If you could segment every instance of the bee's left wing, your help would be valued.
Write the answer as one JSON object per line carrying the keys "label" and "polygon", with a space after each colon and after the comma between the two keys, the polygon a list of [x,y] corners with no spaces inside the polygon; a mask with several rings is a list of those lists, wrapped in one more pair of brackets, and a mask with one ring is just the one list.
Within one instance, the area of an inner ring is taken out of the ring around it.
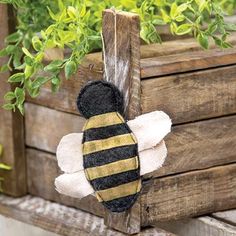
{"label": "bee's left wing", "polygon": [[137,117],[133,120],[128,121],[127,123],[130,128],[134,134],[137,140],[138,144],[138,150],[139,152],[144,150],[149,149],[154,147],[161,142],[166,135],[171,131],[171,120],[167,114],[162,111],[155,111],[145,114],[141,115]]}
{"label": "bee's left wing", "polygon": [[164,137],[170,132],[171,128],[171,120],[167,114],[161,111],[155,111],[139,116],[133,120],[128,121],[127,123],[130,128],[134,134],[136,138],[138,143],[138,147],[140,162],[140,176],[150,172],[154,171],[162,166],[164,162],[167,155],[167,149],[164,141]]}

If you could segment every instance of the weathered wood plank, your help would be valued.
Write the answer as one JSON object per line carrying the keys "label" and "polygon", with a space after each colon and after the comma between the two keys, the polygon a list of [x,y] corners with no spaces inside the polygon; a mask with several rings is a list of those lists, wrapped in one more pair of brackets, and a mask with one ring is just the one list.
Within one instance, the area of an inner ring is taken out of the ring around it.
{"label": "weathered wood plank", "polygon": [[[78,114],[75,102],[77,96],[80,90],[82,85],[89,80],[93,80],[102,79],[103,75],[103,66],[102,57],[101,53],[94,53],[86,56],[82,64],[79,68],[79,72],[68,81],[63,78],[63,83],[61,88],[57,94],[52,94],[51,89],[49,85],[41,89],[41,95],[34,99],[27,97],[27,100],[32,102],[38,104],[64,111],[70,112]],[[141,51],[141,58],[145,60],[140,60],[142,70],[140,72],[145,74],[145,69],[143,65],[143,61],[147,66],[147,70],[152,70],[149,66],[152,62],[152,58],[156,58],[156,63],[161,65],[156,65],[155,64],[153,70],[157,70],[154,68],[157,66],[157,69],[159,72],[163,66],[163,68],[173,68],[173,61],[168,62],[169,58],[177,54],[187,54],[192,55],[192,52],[206,53],[210,55],[211,53],[207,51],[203,52],[198,43],[193,39],[183,39],[185,40],[180,40],[165,42],[162,44],[142,45],[140,49]],[[183,63],[184,56],[179,55],[179,66],[174,61],[174,66],[176,69],[175,73],[183,71],[181,64],[182,63],[185,67],[187,64],[191,65],[191,55],[190,57],[190,61],[186,63]],[[234,44],[236,44],[236,34],[232,34],[228,39]],[[226,57],[231,54],[230,50],[225,50],[222,54]],[[204,57],[202,62],[198,61],[198,65],[203,64],[205,69],[207,63],[204,64]],[[192,65],[196,62],[196,55],[193,54]],[[215,55],[216,54],[212,53],[212,61],[215,61]],[[145,58],[150,58],[150,63],[147,63]],[[161,61],[157,58],[161,56]],[[217,49],[215,53],[219,54]],[[210,57],[208,61],[211,62]],[[216,48],[213,45],[212,48]],[[166,56],[168,60],[164,58]],[[221,61],[224,63],[224,60]]]}
{"label": "weathered wood plank", "polygon": [[200,70],[204,69],[217,67],[226,65],[235,64],[236,62],[236,48],[224,50],[217,49],[206,51],[198,51],[190,53],[190,52],[183,53],[166,56],[159,56],[159,57],[143,59],[141,62],[142,67],[141,68],[141,75],[142,79],[150,77],[160,76],[177,73],[192,71]]}
{"label": "weathered wood plank", "polygon": [[[141,196],[142,221],[142,225],[148,225],[153,224],[158,221],[169,220],[198,215],[234,207],[236,206],[235,192],[236,190],[236,164],[232,164],[221,167],[216,167],[205,170],[197,171],[193,171],[188,173],[167,177],[152,179],[145,183],[143,192]],[[91,196],[80,201],[60,195],[54,190],[54,179],[59,173],[54,155],[31,149],[27,149],[28,173],[28,187],[31,194],[62,203],[71,206],[85,210],[94,214],[104,216],[104,212],[102,207],[95,198]]]}
{"label": "weathered wood plank", "polygon": [[47,200],[55,201],[66,205],[75,207],[92,213],[99,216],[104,216],[104,209],[102,205],[98,203],[97,199],[93,196],[89,196],[80,200],[62,195],[58,193],[55,189],[54,182],[55,178],[61,174],[57,164],[55,155],[39,151],[32,149],[26,149],[27,165],[27,172],[28,190],[30,194],[41,197]]}
{"label": "weathered wood plank", "polygon": [[[124,109],[125,117],[130,119],[135,117],[141,113],[140,96],[141,91],[140,88],[140,38],[139,34],[140,30],[140,23],[139,16],[136,14],[113,10],[103,10],[102,30],[104,42],[104,76],[106,80],[116,85],[123,95],[124,99]],[[132,208],[125,212],[119,213],[113,213],[106,210],[105,219],[105,224],[113,228],[126,233],[132,234],[140,232],[141,225],[140,224],[140,205],[138,200]]]}
{"label": "weathered wood plank", "polygon": [[[0,176],[4,178],[2,182],[2,187],[4,192],[11,195],[16,196],[20,196],[26,194],[26,184],[24,148],[23,120],[21,115],[18,112],[14,113],[13,112],[4,110],[2,106],[4,103],[4,94],[13,88],[6,82],[9,76],[9,73],[1,74],[0,85],[0,142],[3,146],[4,150],[3,156],[1,157],[0,161],[11,166],[12,170],[8,171],[0,170]],[[0,4],[0,27],[1,31],[0,40],[0,49],[4,48],[4,39],[8,34],[9,30],[8,19],[9,21],[8,13],[8,9],[7,5]],[[6,64],[7,59],[5,58],[0,58],[0,65]]]}
{"label": "weathered wood plank", "polygon": [[140,114],[140,39],[139,34],[140,28],[140,24],[139,15],[130,13],[112,10],[105,10],[103,13],[103,23],[102,28],[104,43],[104,57],[105,71],[104,75],[106,80],[116,85],[122,93],[124,97],[124,107],[125,113],[128,118],[133,118]]}
{"label": "weathered wood plank", "polygon": [[195,216],[217,211],[231,209],[236,207],[236,164],[231,164],[223,166],[210,168],[205,170],[195,171],[177,175],[162,178],[150,179],[144,186],[141,197],[142,225],[152,225],[156,222],[175,220],[188,217]]}
{"label": "weathered wood plank", "polygon": [[85,121],[83,117],[70,114],[40,106],[28,103],[25,103],[25,125],[26,141],[26,145],[40,149],[50,152],[56,152],[56,148],[59,143],[60,139],[65,135],[69,133],[77,132],[81,132],[83,126]]}
{"label": "weathered wood plank", "polygon": [[234,209],[235,210],[231,210],[219,212],[213,213],[212,216],[220,220],[230,224],[236,226],[236,210]]}
{"label": "weathered wood plank", "polygon": [[165,222],[161,222],[156,224],[157,226],[174,233],[180,236],[186,236],[184,235],[191,236],[236,236],[236,227],[228,224],[221,221],[208,216],[204,217],[202,217],[190,219],[186,219],[177,221]]}
{"label": "weathered wood plank", "polygon": [[[74,235],[87,236],[91,235],[98,236],[105,236],[103,235],[112,236],[122,236],[127,235],[111,229],[110,229],[104,225],[102,218],[84,212],[73,208],[68,207],[55,203],[46,200],[41,198],[28,195],[24,197],[20,198],[13,198],[2,195],[0,197],[0,214],[35,226],[40,227],[46,230],[65,236],[76,236]],[[161,229],[160,229],[156,228],[149,228],[142,231],[136,236],[175,236],[173,234]]]}
{"label": "weathered wood plank", "polygon": [[161,77],[157,79],[150,79],[142,81],[142,110],[144,113],[152,111],[157,109],[162,110],[169,114],[175,124],[220,116],[236,113],[236,89],[235,91],[236,83],[236,66],[230,66],[221,68],[213,69],[190,73],[175,75]]}
{"label": "weathered wood plank", "polygon": [[213,166],[224,165],[224,164],[236,162],[236,145],[235,147],[236,139],[236,116],[229,116],[220,118],[202,121],[183,125],[175,126],[172,129],[172,133],[169,134],[166,140],[166,144],[168,149],[168,156],[162,168],[146,176],[148,178],[162,176],[194,170],[208,168]]}
{"label": "weathered wood plank", "polygon": [[[235,135],[236,131],[236,116],[229,116],[220,118],[182,125],[174,126],[172,131],[166,139],[168,151],[168,156],[164,165],[161,169],[146,176],[148,178],[168,175],[170,174],[183,172],[191,170],[202,169],[210,167],[229,163],[236,162],[235,152],[236,154],[236,139]],[[84,122],[83,118],[78,116],[62,112],[36,105],[27,103],[26,106],[25,122],[26,134],[26,143],[28,146],[54,153],[59,142],[63,135],[75,132],[81,132],[82,126]],[[45,122],[50,125],[46,127]]]}

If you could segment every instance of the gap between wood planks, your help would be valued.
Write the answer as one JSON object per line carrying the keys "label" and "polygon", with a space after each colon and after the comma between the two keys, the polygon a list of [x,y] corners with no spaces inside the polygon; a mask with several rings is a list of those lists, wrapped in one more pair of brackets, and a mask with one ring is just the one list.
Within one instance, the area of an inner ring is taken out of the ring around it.
{"label": "gap between wood planks", "polygon": [[218,69],[232,66],[236,65],[236,63],[230,63],[232,64],[228,64],[215,66],[203,68],[191,70],[186,71],[182,72],[170,73],[164,74],[153,76],[142,78],[141,77],[141,81],[144,81],[152,79],[156,79],[165,77],[170,76],[176,76],[181,74],[181,75],[197,72],[206,71],[212,69]]}
{"label": "gap between wood planks", "polygon": [[[226,117],[230,117],[236,115],[236,113],[228,113],[230,114],[220,115],[222,116],[217,116],[206,118],[198,119],[185,122],[181,122],[176,124],[172,124],[172,127],[175,127],[184,125],[189,124],[196,123],[204,121],[212,120]],[[27,102],[29,101],[25,102],[32,105],[34,105],[47,108],[53,110],[64,113],[72,115],[82,117],[80,118],[84,118],[80,115],[78,115],[72,112],[65,111],[49,107],[44,105],[31,102]],[[50,153],[51,154],[56,154],[54,153],[49,151],[45,151],[46,152]],[[43,149],[39,149],[37,150],[41,150],[44,151]],[[144,112],[143,114],[145,114]],[[31,147],[30,145],[29,147]],[[34,148],[36,149],[38,148]]]}

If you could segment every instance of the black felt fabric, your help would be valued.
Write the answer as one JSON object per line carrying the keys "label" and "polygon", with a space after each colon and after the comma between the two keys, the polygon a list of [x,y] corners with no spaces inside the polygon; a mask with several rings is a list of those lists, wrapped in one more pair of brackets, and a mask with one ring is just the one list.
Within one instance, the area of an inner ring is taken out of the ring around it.
{"label": "black felt fabric", "polygon": [[121,114],[123,114],[123,98],[121,94],[117,88],[112,84],[104,81],[92,81],[94,82],[89,82],[81,91],[79,94],[77,101],[77,105],[78,109],[83,116],[88,119],[89,118],[95,115],[103,114],[105,113],[117,111]]}
{"label": "black felt fabric", "polygon": [[114,125],[108,126],[104,128],[104,127],[89,129],[84,131],[84,135],[86,136],[86,140],[88,141],[92,141],[95,140],[108,138],[113,136],[118,135],[130,133],[130,131],[123,125],[125,124],[116,124],[118,125]]}
{"label": "black felt fabric", "polygon": [[102,190],[114,187],[119,185],[128,183],[139,179],[139,170],[137,169],[129,171],[128,171],[113,175],[106,177],[99,178],[91,181],[92,186],[96,185],[97,190]]}
{"label": "black felt fabric", "polygon": [[[90,83],[83,88],[77,99],[77,105],[80,112],[87,119],[91,118],[96,119],[94,116],[106,113],[115,112],[120,113],[116,115],[120,118],[120,114],[123,113],[123,100],[121,95],[117,88],[111,84],[103,81],[98,81]],[[95,168],[106,164],[128,159],[134,157],[138,157],[138,147],[134,139],[134,144],[128,145],[124,144],[123,146],[110,148],[106,150],[102,150],[83,155],[83,159],[84,169],[91,168],[91,167]],[[137,165],[134,165],[136,169],[96,179],[90,180],[88,175],[88,180],[96,192],[100,190],[108,190],[113,187],[122,186],[122,184],[132,183],[136,186],[134,181],[140,179],[140,175],[139,158]],[[114,137],[124,134],[131,134],[132,132],[126,123],[124,122],[118,125],[110,125],[103,127],[97,128],[85,129],[83,136],[83,143]],[[107,208],[114,212],[121,212],[126,210],[132,206],[137,198],[138,192],[125,197],[121,197],[108,201],[103,201],[102,204]],[[123,191],[124,195],[125,191]]]}
{"label": "black felt fabric", "polygon": [[132,207],[135,202],[137,199],[139,195],[139,193],[138,193],[125,197],[120,198],[105,202],[103,202],[103,205],[111,211],[114,212],[122,212],[127,210]]}
{"label": "black felt fabric", "polygon": [[133,157],[134,154],[137,149],[137,144],[133,144],[135,145],[124,146],[106,150],[94,153],[88,155],[84,155],[84,159],[86,160],[84,163],[84,168],[93,167],[99,166],[111,163],[116,161],[123,160]]}

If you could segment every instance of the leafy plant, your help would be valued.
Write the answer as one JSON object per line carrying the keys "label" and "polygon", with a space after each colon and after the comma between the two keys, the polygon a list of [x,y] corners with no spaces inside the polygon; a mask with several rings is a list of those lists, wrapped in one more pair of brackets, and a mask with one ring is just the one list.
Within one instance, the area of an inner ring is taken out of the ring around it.
{"label": "leafy plant", "polygon": [[[60,0],[56,1],[44,0],[0,0],[0,2],[12,4],[17,10],[17,18],[18,22],[17,31],[6,38],[7,47],[0,51],[0,56],[9,56],[9,62],[1,67],[2,72],[8,69],[15,70],[13,74],[8,80],[9,83],[17,83],[20,85],[13,91],[8,92],[4,97],[7,102],[4,106],[5,109],[12,110],[19,109],[23,115],[23,104],[27,93],[32,97],[37,97],[40,92],[40,88],[46,83],[51,83],[52,92],[56,92],[60,86],[61,82],[61,71],[63,71],[67,80],[75,73],[84,56],[88,53],[96,49],[101,49],[101,23],[102,11],[107,8],[114,7],[119,10],[123,10],[133,12],[140,15],[141,23],[141,29],[140,36],[146,43],[162,42],[161,37],[158,32],[158,26],[163,25],[168,25],[172,34],[181,35],[191,34],[205,50],[209,47],[209,40],[213,40],[218,47],[223,48],[232,47],[227,41],[228,32],[236,29],[235,25],[225,23],[224,18],[225,12],[232,13],[236,7],[234,0],[186,0],[123,0],[119,1],[115,0],[106,0],[102,1],[94,0]],[[55,60],[45,64],[44,59],[46,51],[53,48],[59,48],[63,50],[69,48],[70,53],[67,58],[60,60]],[[42,70],[48,73],[45,77],[40,74]]]}
{"label": "leafy plant", "polygon": [[[13,169],[9,166],[3,163],[0,163],[0,171],[1,169],[4,170],[10,170]],[[0,177],[0,192],[4,191],[2,189],[1,182],[4,181],[4,178]],[[3,152],[3,147],[0,143],[0,158],[2,156]]]}

